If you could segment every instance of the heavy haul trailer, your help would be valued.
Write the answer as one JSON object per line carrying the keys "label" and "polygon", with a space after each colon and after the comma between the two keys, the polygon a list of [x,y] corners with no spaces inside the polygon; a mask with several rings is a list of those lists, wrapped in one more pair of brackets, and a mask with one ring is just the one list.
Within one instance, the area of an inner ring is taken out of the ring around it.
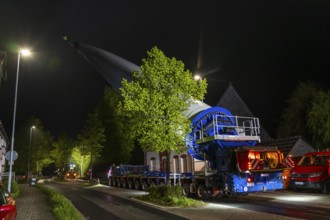
{"label": "heavy haul trailer", "polygon": [[[243,195],[253,192],[275,190],[283,188],[283,182],[281,174],[284,170],[282,153],[275,147],[269,147],[253,146],[260,141],[259,130],[260,127],[258,118],[233,116],[227,109],[216,107],[211,107],[198,112],[192,117],[192,131],[187,138],[187,151],[195,160],[204,161],[204,170],[182,173],[170,173],[171,184],[180,184],[183,188],[187,196],[194,195],[200,198],[207,198],[211,196],[220,195],[228,196],[237,195]],[[145,189],[150,186],[164,184],[166,180],[165,172],[154,171],[150,171],[148,165],[138,166],[123,165],[119,166],[112,166],[109,172],[109,184],[112,186],[133,188],[136,189]]]}

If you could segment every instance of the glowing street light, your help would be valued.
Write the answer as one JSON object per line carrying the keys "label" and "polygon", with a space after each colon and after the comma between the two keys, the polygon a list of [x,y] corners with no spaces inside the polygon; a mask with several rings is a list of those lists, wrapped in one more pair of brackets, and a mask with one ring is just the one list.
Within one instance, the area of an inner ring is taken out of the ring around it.
{"label": "glowing street light", "polygon": [[195,74],[197,75],[194,75],[194,79],[197,81],[201,80],[201,76],[199,74]]}
{"label": "glowing street light", "polygon": [[10,162],[9,160],[10,166],[9,172],[8,187],[8,191],[11,192],[12,171],[13,160],[14,142],[15,125],[16,117],[16,113],[17,95],[18,87],[19,71],[20,59],[21,55],[25,56],[30,54],[30,51],[26,49],[23,49],[18,52],[17,71],[16,79],[15,92],[14,104],[13,119],[12,132],[11,145]]}
{"label": "glowing street light", "polygon": [[36,126],[31,126],[30,131],[30,140],[29,145],[28,160],[28,169],[27,176],[27,180],[29,179],[30,167],[31,152],[32,135],[32,132],[35,127]]}

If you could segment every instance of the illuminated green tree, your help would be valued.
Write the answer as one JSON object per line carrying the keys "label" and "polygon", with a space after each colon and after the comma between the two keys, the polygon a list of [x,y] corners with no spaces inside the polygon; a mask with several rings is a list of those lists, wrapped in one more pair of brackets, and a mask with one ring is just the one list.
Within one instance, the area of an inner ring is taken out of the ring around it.
{"label": "illuminated green tree", "polygon": [[56,168],[58,172],[59,177],[63,177],[63,173],[66,169],[68,166],[69,160],[71,155],[71,151],[73,148],[73,141],[70,139],[65,135],[62,135],[56,139],[53,143],[53,148],[50,154],[54,162]]}
{"label": "illuminated green tree", "polygon": [[292,136],[301,135],[316,148],[324,148],[330,146],[330,95],[329,91],[324,90],[320,86],[310,82],[300,83],[294,91],[288,101],[288,107],[283,111],[282,118],[278,131],[278,137],[283,138]]}
{"label": "illuminated green tree", "polygon": [[[100,159],[102,159],[104,163],[117,164],[125,164],[130,163],[132,156],[132,151],[134,147],[134,143],[132,139],[127,135],[127,129],[129,129],[125,120],[125,117],[118,116],[116,113],[117,106],[121,97],[116,91],[109,87],[106,87],[104,91],[104,96],[98,106],[96,110],[98,117],[105,129],[104,133],[106,137],[104,144],[104,148],[102,150],[102,154]],[[142,156],[142,163],[143,161],[143,154]]]}
{"label": "illuminated green tree", "polygon": [[85,176],[86,172],[87,172],[90,160],[90,155],[83,155],[80,150],[79,147],[74,147],[72,150],[71,155],[71,159],[70,161],[74,162],[76,164],[79,171],[79,175],[81,176]]}
{"label": "illuminated green tree", "polygon": [[[95,114],[89,114],[85,124],[84,128],[80,134],[78,136],[78,144],[80,152],[81,150],[82,155],[90,155],[90,169],[93,170],[93,159],[100,157],[100,153],[101,153],[103,147],[102,143],[105,141],[105,137],[104,133],[105,129],[100,120],[97,114],[97,112],[93,113]],[[92,175],[89,177],[92,178]]]}
{"label": "illuminated green tree", "polygon": [[322,91],[318,91],[317,95],[314,98],[312,102],[312,106],[310,110],[307,115],[307,129],[311,132],[312,136],[312,142],[319,148],[325,148],[330,146],[330,92]]}
{"label": "illuminated green tree", "polygon": [[[137,139],[144,150],[147,151],[164,152],[167,156],[167,160],[166,172],[168,177],[170,170],[170,152],[175,151],[180,152],[186,150],[186,137],[190,129],[191,122],[182,114],[194,100],[192,99],[202,100],[206,91],[206,80],[195,81],[190,71],[185,69],[183,62],[175,59],[166,57],[164,53],[155,46],[148,53],[148,57],[142,60],[141,72],[133,72],[133,80],[130,82],[124,79],[122,83],[123,87],[121,88],[123,99],[119,105],[118,111],[120,115],[127,117],[130,128],[130,134],[133,138]],[[167,178],[167,184],[169,184],[169,178]]]}
{"label": "illuminated green tree", "polygon": [[[30,157],[30,165],[29,163],[30,172],[37,174],[37,170],[42,172],[42,168],[48,165],[53,162],[51,157],[49,153],[52,148],[53,137],[51,135],[49,131],[45,130],[43,124],[39,118],[34,117],[30,117],[17,129],[15,137],[15,146],[14,150],[18,152],[18,158],[14,164],[14,169],[17,175],[26,174],[28,168],[29,155]],[[35,126],[35,128],[31,131],[31,126]]]}

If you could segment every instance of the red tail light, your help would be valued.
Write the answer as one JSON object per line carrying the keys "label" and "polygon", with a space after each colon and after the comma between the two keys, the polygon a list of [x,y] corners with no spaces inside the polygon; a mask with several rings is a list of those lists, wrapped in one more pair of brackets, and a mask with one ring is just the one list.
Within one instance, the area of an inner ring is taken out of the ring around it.
{"label": "red tail light", "polygon": [[250,177],[248,177],[247,180],[248,183],[254,182],[254,178]]}

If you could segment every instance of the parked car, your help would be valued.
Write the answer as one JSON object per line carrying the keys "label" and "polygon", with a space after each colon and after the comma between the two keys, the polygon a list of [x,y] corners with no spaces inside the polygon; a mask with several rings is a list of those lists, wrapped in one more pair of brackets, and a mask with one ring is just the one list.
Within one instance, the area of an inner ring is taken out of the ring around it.
{"label": "parked car", "polygon": [[32,186],[36,184],[37,182],[37,178],[33,177],[32,176],[29,180],[29,185]]}
{"label": "parked car", "polygon": [[326,152],[314,152],[308,153],[304,155],[296,166],[292,169],[290,173],[289,188],[299,191],[303,189],[314,189],[322,191],[324,193],[330,193],[330,151]]}
{"label": "parked car", "polygon": [[0,188],[0,219],[3,220],[15,220],[17,216],[17,213],[15,201],[8,192],[7,192]]}

